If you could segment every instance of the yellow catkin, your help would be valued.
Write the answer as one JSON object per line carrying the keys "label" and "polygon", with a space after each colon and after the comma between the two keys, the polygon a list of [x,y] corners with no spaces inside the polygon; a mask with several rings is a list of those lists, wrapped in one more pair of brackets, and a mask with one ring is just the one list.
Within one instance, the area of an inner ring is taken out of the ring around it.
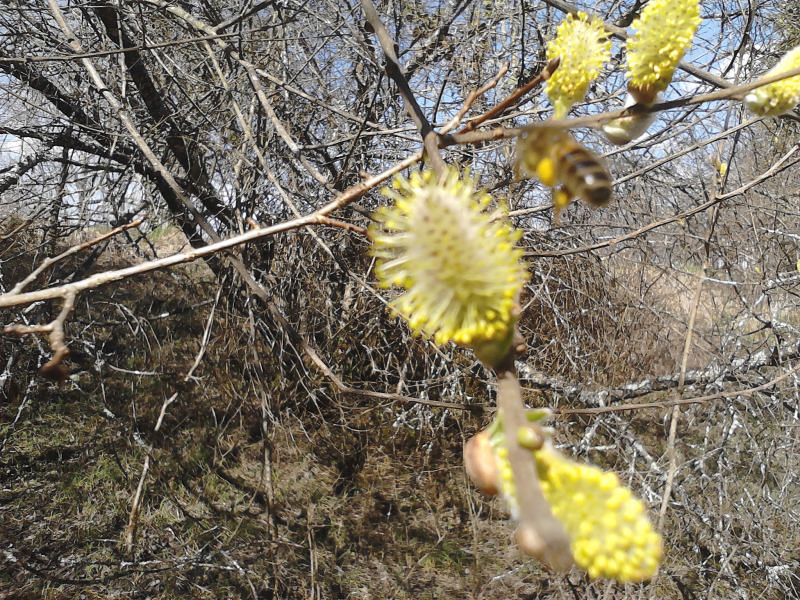
{"label": "yellow catkin", "polygon": [[[662,540],[649,521],[643,503],[621,484],[614,473],[570,460],[555,450],[550,442],[552,431],[539,423],[550,415],[549,411],[529,411],[528,418],[531,424],[518,431],[516,437],[521,446],[530,450],[530,458],[535,464],[542,491],[554,515],[570,537],[570,548],[576,564],[586,570],[592,578],[604,577],[623,582],[635,582],[650,578],[655,574],[662,555]],[[514,477],[508,458],[507,435],[503,427],[502,412],[498,412],[492,425],[472,438],[465,448],[468,473],[479,488],[491,494],[499,493],[505,501],[513,518],[518,518],[520,509]],[[531,554],[538,555],[545,550],[535,531],[522,528],[518,534],[518,543]]]}
{"label": "yellow catkin", "polygon": [[566,115],[572,105],[584,99],[589,83],[598,76],[603,65],[609,59],[611,45],[607,38],[602,21],[596,17],[588,18],[586,14],[581,12],[576,16],[569,14],[558,27],[556,38],[547,45],[547,60],[560,59],[559,66],[547,82],[545,90],[554,108],[554,118],[560,118]]}
{"label": "yellow catkin", "polygon": [[571,537],[571,547],[576,563],[587,571],[592,578],[607,577],[623,582],[646,580],[655,574],[662,552],[661,538],[653,529],[647,517],[644,506],[626,487],[621,486],[616,475],[593,466],[580,464],[566,458],[548,446],[535,453],[542,489],[555,515]]}
{"label": "yellow catkin", "polygon": [[372,252],[378,259],[375,272],[383,286],[401,286],[405,291],[389,304],[394,312],[405,318],[414,333],[432,337],[438,343],[454,342],[489,354],[502,356],[508,351],[516,318],[516,296],[529,275],[520,250],[515,247],[521,233],[513,229],[502,219],[494,219],[485,209],[490,201],[488,194],[475,192],[472,180],[451,168],[443,179],[429,171],[414,173],[407,179],[399,175],[383,193],[395,201],[394,205],[377,211],[369,231],[373,243]]}
{"label": "yellow catkin", "polygon": [[649,0],[639,18],[631,24],[637,32],[627,38],[627,53],[628,75],[630,79],[629,90],[640,103],[648,104],[653,101],[658,93],[666,89],[672,78],[675,69],[689,46],[700,23],[699,0]]}
{"label": "yellow catkin", "polygon": [[[800,103],[800,75],[791,77],[757,88],[745,96],[744,101],[749,110],[760,116],[776,116],[788,112]],[[795,69],[800,68],[800,46],[797,46],[783,57],[770,71],[766,73],[765,77],[775,76]]]}

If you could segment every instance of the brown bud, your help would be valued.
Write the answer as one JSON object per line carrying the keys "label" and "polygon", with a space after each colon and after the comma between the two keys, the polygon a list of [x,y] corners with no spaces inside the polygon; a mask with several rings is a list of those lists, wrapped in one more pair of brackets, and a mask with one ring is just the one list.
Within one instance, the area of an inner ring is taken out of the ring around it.
{"label": "brown bud", "polygon": [[533,526],[527,525],[521,525],[517,530],[515,535],[517,544],[521,550],[527,554],[540,560],[544,560],[547,545]]}
{"label": "brown bud", "polygon": [[66,380],[69,375],[69,371],[66,366],[61,362],[69,355],[69,350],[62,344],[60,348],[55,352],[52,358],[39,369],[39,375],[55,382],[62,382]]}
{"label": "brown bud", "polygon": [[629,84],[628,91],[638,104],[650,105],[656,101],[658,94],[660,90],[653,84],[641,86],[636,86]]}
{"label": "brown bud", "polygon": [[464,458],[465,466],[468,476],[479,490],[491,497],[498,494],[499,471],[496,459],[488,434],[484,432],[480,432],[466,442],[464,449]]}

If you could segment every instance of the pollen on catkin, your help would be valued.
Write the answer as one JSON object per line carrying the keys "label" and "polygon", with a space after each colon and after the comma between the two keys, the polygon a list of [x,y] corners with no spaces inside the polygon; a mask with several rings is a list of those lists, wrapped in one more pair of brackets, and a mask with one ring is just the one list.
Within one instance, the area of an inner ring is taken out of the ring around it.
{"label": "pollen on catkin", "polygon": [[571,538],[571,549],[577,565],[585,569],[592,578],[605,577],[622,582],[646,580],[654,575],[662,555],[661,537],[653,529],[647,517],[643,503],[633,495],[629,489],[621,485],[616,475],[593,466],[580,464],[568,459],[547,445],[541,450],[534,453],[542,489],[554,515],[561,523]]}
{"label": "pollen on catkin", "polygon": [[554,107],[554,118],[561,118],[565,116],[574,103],[582,101],[585,96],[588,85],[598,76],[603,65],[610,57],[611,42],[607,38],[602,21],[596,17],[589,18],[585,13],[580,12],[577,16],[569,14],[558,27],[556,38],[548,43],[547,54],[548,61],[560,57],[559,66],[546,83],[545,91]]}
{"label": "pollen on catkin", "polygon": [[640,104],[651,104],[658,93],[666,89],[672,78],[675,69],[689,46],[700,23],[699,0],[650,0],[642,11],[641,16],[632,23],[632,27],[638,31],[627,38],[627,59],[629,83],[629,90]]}
{"label": "pollen on catkin", "polygon": [[510,347],[513,327],[518,317],[515,307],[517,293],[528,277],[526,266],[521,261],[522,251],[514,247],[521,233],[485,211],[490,201],[489,194],[474,191],[472,180],[452,168],[440,179],[431,171],[413,173],[408,179],[398,175],[383,193],[395,201],[394,205],[377,210],[369,232],[373,243],[372,254],[377,257],[376,274],[383,287],[400,286],[405,291],[389,303],[394,312],[404,317],[414,333],[432,337],[439,345],[451,341],[476,349],[500,342]]}
{"label": "pollen on catkin", "polygon": [[[570,537],[570,549],[576,564],[587,571],[592,578],[604,577],[623,582],[641,581],[654,576],[662,555],[661,538],[649,522],[644,505],[628,488],[622,486],[614,473],[570,460],[552,447],[552,429],[540,425],[550,415],[549,411],[535,410],[528,413],[529,425],[516,432],[517,442],[530,451],[529,456],[534,462],[542,491],[552,512]],[[470,441],[469,461],[467,472],[481,490],[493,495],[499,492],[514,519],[519,518],[520,508],[514,475],[508,458],[507,435],[503,423],[502,411],[498,411],[492,423]]]}
{"label": "pollen on catkin", "polygon": [[[746,95],[743,101],[749,110],[759,116],[775,116],[783,114],[789,111],[800,103],[800,75],[791,77],[757,88]],[[800,68],[800,46],[797,46],[783,57],[764,77],[775,76],[795,69]]]}

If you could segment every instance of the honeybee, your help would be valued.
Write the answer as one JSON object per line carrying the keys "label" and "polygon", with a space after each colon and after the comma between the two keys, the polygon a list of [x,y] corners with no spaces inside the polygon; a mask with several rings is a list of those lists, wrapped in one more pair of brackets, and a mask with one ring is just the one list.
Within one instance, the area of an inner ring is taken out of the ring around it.
{"label": "honeybee", "polygon": [[569,132],[559,127],[533,126],[526,129],[518,138],[516,152],[516,171],[518,177],[537,175],[542,183],[553,188],[553,204],[556,223],[561,211],[569,205],[575,196],[594,207],[602,207],[609,203],[612,193],[610,176],[601,159],[574,139]]}

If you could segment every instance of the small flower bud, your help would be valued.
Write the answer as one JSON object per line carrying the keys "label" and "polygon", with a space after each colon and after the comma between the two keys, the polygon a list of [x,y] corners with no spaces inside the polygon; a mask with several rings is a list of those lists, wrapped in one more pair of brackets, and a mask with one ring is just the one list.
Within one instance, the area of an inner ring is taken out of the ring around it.
{"label": "small flower bud", "polygon": [[[624,145],[642,136],[656,119],[656,113],[644,113],[618,118],[603,124],[602,129],[608,140],[612,143],[618,145]],[[629,93],[625,103],[625,108],[636,105],[637,103],[633,95]],[[662,95],[660,92],[655,98],[655,102],[659,101]]]}
{"label": "small flower bud", "polygon": [[521,447],[531,451],[540,450],[544,444],[546,439],[542,429],[534,425],[529,425],[531,426],[521,427],[517,433],[517,442]]}

